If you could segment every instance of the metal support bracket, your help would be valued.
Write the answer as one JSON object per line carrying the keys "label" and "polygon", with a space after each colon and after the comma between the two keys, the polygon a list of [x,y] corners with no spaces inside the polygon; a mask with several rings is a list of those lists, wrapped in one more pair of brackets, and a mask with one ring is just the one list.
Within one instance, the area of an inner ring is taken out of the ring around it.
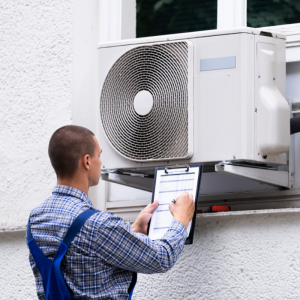
{"label": "metal support bracket", "polygon": [[[290,144],[290,149],[288,153],[289,176],[289,188],[291,189],[295,188],[295,142],[295,135],[291,135]],[[298,116],[300,112],[298,109],[299,109],[300,103],[295,103],[293,98],[287,98],[288,104],[289,102],[290,112],[290,117],[293,118],[294,116]],[[296,106],[296,108],[294,111],[294,106]]]}
{"label": "metal support bracket", "polygon": [[152,192],[153,188],[153,183],[154,179],[150,177],[136,176],[122,174],[112,173],[102,173],[101,175],[101,179],[107,181],[127,186],[131,187],[150,192]]}
{"label": "metal support bracket", "polygon": [[215,171],[218,172],[236,176],[254,180],[276,186],[282,187],[289,188],[289,172],[285,171],[280,171],[264,169],[255,168],[238,166],[226,164],[219,164],[215,166]]}

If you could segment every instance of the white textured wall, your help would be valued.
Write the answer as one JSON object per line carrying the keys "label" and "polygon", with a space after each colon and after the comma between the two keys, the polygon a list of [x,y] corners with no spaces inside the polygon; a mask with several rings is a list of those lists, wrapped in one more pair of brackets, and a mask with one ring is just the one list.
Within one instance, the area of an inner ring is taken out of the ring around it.
{"label": "white textured wall", "polygon": [[[278,214],[219,217],[197,218],[197,222],[194,245],[185,246],[181,256],[171,271],[164,274],[154,275],[138,275],[138,283],[135,290],[133,299],[138,300],[148,299],[167,300],[185,299],[196,300],[267,300],[300,299],[300,217],[299,213]],[[0,299],[16,299],[29,300],[36,299],[34,281],[27,259],[28,252],[25,242],[25,232],[9,234],[0,233],[0,284],[1,288]]]}
{"label": "white textured wall", "polygon": [[0,232],[0,283],[1,289],[0,296],[0,300],[30,300],[37,299],[34,277],[29,264],[28,255],[28,249],[26,245],[25,235],[25,231],[21,232],[8,233]]}
{"label": "white textured wall", "polygon": [[[46,1],[42,0],[0,0],[0,146],[0,229],[25,226],[29,211],[49,195],[55,182],[55,177],[48,159],[47,150],[49,138],[56,128],[72,122],[72,115],[80,114],[87,111],[74,109],[74,101],[84,106],[83,98],[88,98],[96,94],[94,71],[95,48],[97,29],[97,0]],[[194,245],[186,247],[178,262],[171,271],[165,274],[147,276],[139,274],[134,299],[272,299],[300,299],[300,241],[299,236],[300,222],[299,213],[287,214],[257,215],[205,218],[198,218]],[[25,239],[25,232],[0,232],[0,299],[20,299],[27,300],[36,299],[34,279],[28,261],[28,251]]]}
{"label": "white textured wall", "polygon": [[48,158],[47,151],[49,139],[54,130],[63,125],[71,123],[72,101],[72,71],[71,67],[73,51],[73,1],[46,0],[16,0],[10,1],[0,0],[0,101],[1,105],[0,114],[0,212],[0,228],[5,228],[25,226],[30,210],[48,196],[55,184],[55,177]]}
{"label": "white textured wall", "polygon": [[169,273],[156,275],[138,275],[138,283],[133,298],[137,300],[147,299],[168,299],[227,300],[231,299],[266,300],[300,299],[300,241],[299,237],[300,227],[300,220],[299,213],[289,214],[257,215],[204,218],[198,218],[194,245],[185,246],[180,259]]}

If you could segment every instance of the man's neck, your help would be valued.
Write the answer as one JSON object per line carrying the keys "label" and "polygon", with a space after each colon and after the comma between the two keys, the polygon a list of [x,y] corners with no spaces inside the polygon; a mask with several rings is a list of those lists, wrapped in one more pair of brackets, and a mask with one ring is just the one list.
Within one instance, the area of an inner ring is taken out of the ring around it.
{"label": "man's neck", "polygon": [[82,191],[87,195],[88,195],[89,185],[88,186],[88,181],[83,178],[78,178],[74,177],[76,178],[62,178],[64,179],[57,178],[57,184],[59,185],[63,185],[72,187],[78,189]]}

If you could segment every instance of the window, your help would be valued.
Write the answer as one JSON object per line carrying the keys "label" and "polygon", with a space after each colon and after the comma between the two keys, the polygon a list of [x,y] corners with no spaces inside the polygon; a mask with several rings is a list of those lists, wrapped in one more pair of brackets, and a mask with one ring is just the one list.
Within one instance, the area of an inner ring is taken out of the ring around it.
{"label": "window", "polygon": [[258,27],[262,27],[278,25],[287,24],[300,23],[300,0],[247,0],[247,26],[256,28]]}
{"label": "window", "polygon": [[143,37],[179,33],[215,29],[217,28],[217,0],[141,0],[137,0],[137,37]]}

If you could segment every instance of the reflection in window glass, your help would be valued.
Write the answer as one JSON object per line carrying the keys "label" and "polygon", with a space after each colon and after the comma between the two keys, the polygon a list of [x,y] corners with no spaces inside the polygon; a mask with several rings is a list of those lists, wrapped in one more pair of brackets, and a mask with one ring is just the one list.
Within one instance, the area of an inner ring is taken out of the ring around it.
{"label": "reflection in window glass", "polygon": [[257,27],[263,27],[268,26],[288,24],[299,23],[300,21],[300,0],[247,0],[247,26],[256,28]]}
{"label": "reflection in window glass", "polygon": [[217,0],[137,0],[137,37],[142,37],[178,33],[215,29],[217,25]]}

